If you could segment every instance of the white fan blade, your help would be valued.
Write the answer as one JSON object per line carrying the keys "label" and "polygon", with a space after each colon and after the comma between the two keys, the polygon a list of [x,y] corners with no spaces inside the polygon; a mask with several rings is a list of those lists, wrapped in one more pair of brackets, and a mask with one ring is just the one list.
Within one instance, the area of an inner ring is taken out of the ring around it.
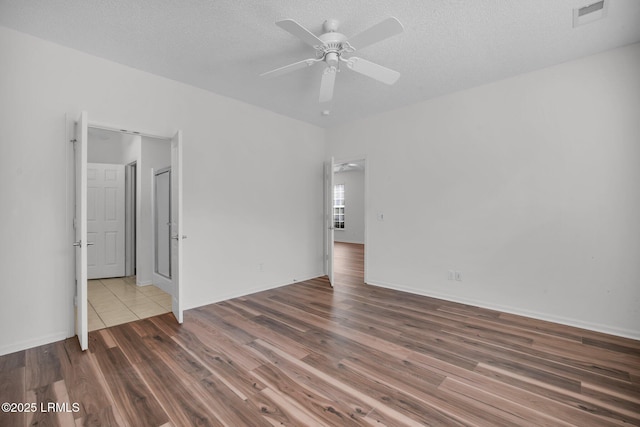
{"label": "white fan blade", "polygon": [[319,102],[327,102],[331,100],[333,96],[334,87],[337,70],[335,66],[330,66],[325,69],[322,76],[321,84],[320,89]]}
{"label": "white fan blade", "polygon": [[317,59],[308,59],[287,65],[264,73],[260,74],[261,77],[275,77],[281,75],[303,68],[311,66],[317,62],[321,61],[321,59]]}
{"label": "white fan blade", "polygon": [[355,49],[358,50],[392,36],[402,33],[404,29],[402,24],[394,17],[390,17],[385,20],[362,32],[348,39],[349,44]]}
{"label": "white fan blade", "polygon": [[316,36],[297,22],[291,19],[287,19],[280,21],[276,22],[276,25],[287,31],[313,47],[318,46],[322,46],[324,43]]}
{"label": "white fan blade", "polygon": [[367,76],[384,83],[390,85],[394,84],[400,76],[400,73],[369,61],[356,57],[352,57],[347,59],[347,67],[354,71]]}

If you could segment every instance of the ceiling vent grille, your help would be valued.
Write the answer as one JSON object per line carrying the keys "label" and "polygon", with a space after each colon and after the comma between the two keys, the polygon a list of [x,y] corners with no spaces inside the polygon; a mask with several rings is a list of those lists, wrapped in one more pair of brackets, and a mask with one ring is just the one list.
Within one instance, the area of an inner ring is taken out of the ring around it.
{"label": "ceiling vent grille", "polygon": [[575,27],[586,24],[596,21],[605,17],[607,13],[607,9],[608,1],[602,0],[601,1],[579,8],[573,9],[573,27]]}

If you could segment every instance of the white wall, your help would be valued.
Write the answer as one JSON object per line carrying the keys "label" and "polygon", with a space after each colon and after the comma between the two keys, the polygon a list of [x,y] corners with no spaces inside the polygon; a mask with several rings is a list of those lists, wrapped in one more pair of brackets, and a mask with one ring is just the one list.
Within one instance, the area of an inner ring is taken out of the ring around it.
{"label": "white wall", "polygon": [[[73,257],[72,236],[73,186],[72,152],[65,114],[75,119],[83,109],[89,112],[89,121],[156,135],[172,136],[178,128],[183,130],[184,234],[189,235],[184,245],[183,295],[188,308],[322,274],[322,162],[324,155],[324,133],[322,129],[161,77],[155,76],[0,27],[0,130],[0,192],[3,201],[0,211],[0,270],[3,274],[0,291],[0,355],[70,336],[73,323]],[[295,216],[281,219],[283,193],[296,202]]]}
{"label": "white wall", "polygon": [[139,159],[140,144],[141,136],[135,135],[117,132],[109,132],[113,135],[110,139],[104,140],[92,135],[90,131],[88,139],[88,146],[87,155],[89,163],[97,163],[120,164],[125,165],[133,162]]}
{"label": "white wall", "polygon": [[[637,44],[446,96],[327,131],[327,157],[356,158],[366,155],[368,174],[367,277],[371,283],[585,327],[640,339],[640,77],[640,44]],[[447,270],[461,270],[462,282],[447,280]],[[376,212],[384,213],[384,221],[376,221]]]}
{"label": "white wall", "polygon": [[364,170],[348,170],[334,173],[334,184],[345,184],[345,229],[336,229],[334,235],[334,240],[338,242],[342,242],[364,244]]}

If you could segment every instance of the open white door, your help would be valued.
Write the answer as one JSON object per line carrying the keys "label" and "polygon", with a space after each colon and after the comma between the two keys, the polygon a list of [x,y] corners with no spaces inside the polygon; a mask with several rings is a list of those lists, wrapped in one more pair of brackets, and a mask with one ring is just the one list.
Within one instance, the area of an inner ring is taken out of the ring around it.
{"label": "open white door", "polygon": [[181,289],[182,263],[182,241],[187,237],[182,234],[183,230],[182,223],[182,132],[178,131],[171,141],[171,243],[171,276],[173,288],[172,299],[172,310],[179,324],[183,322],[183,315]]}
{"label": "open white door", "polygon": [[325,210],[325,273],[328,277],[331,285],[333,286],[334,282],[334,270],[333,266],[334,252],[334,223],[333,219],[334,179],[334,158],[332,157],[329,162],[325,162],[325,192],[325,204],[324,202]]}
{"label": "open white door", "polygon": [[83,351],[88,349],[87,289],[87,203],[86,199],[87,189],[87,145],[88,129],[87,112],[82,112],[76,124],[76,132],[74,144],[75,168],[75,216],[74,220],[75,232],[75,249],[76,272],[75,278],[76,282],[76,332],[79,340],[80,346]]}

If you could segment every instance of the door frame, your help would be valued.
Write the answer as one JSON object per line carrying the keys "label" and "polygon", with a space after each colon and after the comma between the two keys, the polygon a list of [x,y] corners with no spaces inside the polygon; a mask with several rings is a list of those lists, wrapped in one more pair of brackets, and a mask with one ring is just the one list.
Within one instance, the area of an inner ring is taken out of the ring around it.
{"label": "door frame", "polygon": [[[131,134],[158,139],[165,140],[169,143],[173,140],[176,134],[181,134],[181,129],[168,136],[153,132],[128,130],[123,127],[103,123],[94,121],[89,117],[87,121],[87,128],[91,128]],[[74,151],[72,146],[69,154],[66,158],[72,162],[67,168],[68,183],[72,192],[67,193],[70,200],[68,200],[68,223],[72,225],[75,217],[75,208],[69,208],[75,206],[75,194],[74,189],[76,184],[75,173],[75,159],[69,158],[74,156]],[[77,126],[79,116],[83,116],[87,117],[87,112],[83,110],[79,113],[69,113],[65,115],[66,127],[67,131],[65,140],[70,141],[69,135],[75,135],[75,126]],[[178,282],[177,286],[173,288],[176,295],[172,295],[172,300],[178,299],[178,307],[179,316],[175,316],[178,323],[182,323],[183,318],[182,314],[184,303],[181,299],[183,284]],[[73,315],[70,327],[70,336],[76,335],[75,307],[77,305],[72,303],[71,307]],[[75,266],[68,271],[72,272],[69,282],[73,285],[74,293],[73,299],[77,297],[76,293],[75,276]],[[176,160],[182,170],[182,138],[178,138],[179,155]],[[75,232],[73,227],[70,227],[68,235],[70,236],[70,245],[75,241]],[[83,320],[85,331],[88,329],[88,321],[85,315]],[[70,266],[75,264],[75,251],[72,251],[71,262]],[[180,184],[180,189],[184,188],[181,178],[181,173],[178,177]],[[88,296],[85,292],[84,299],[85,306],[88,303]],[[182,250],[178,259],[181,261],[184,255]],[[177,202],[182,203],[181,194]],[[174,161],[172,151],[172,165]],[[140,196],[136,193],[136,200]],[[182,206],[179,206],[179,210],[182,211]],[[184,233],[181,229],[180,234]]]}
{"label": "door frame", "polygon": [[324,260],[324,273],[328,278],[330,286],[334,287],[334,230],[333,211],[334,189],[334,166],[335,164],[333,156],[330,159],[324,162],[323,185],[324,189],[323,191],[324,201],[323,205],[324,215],[323,225],[324,247],[323,262]]}

